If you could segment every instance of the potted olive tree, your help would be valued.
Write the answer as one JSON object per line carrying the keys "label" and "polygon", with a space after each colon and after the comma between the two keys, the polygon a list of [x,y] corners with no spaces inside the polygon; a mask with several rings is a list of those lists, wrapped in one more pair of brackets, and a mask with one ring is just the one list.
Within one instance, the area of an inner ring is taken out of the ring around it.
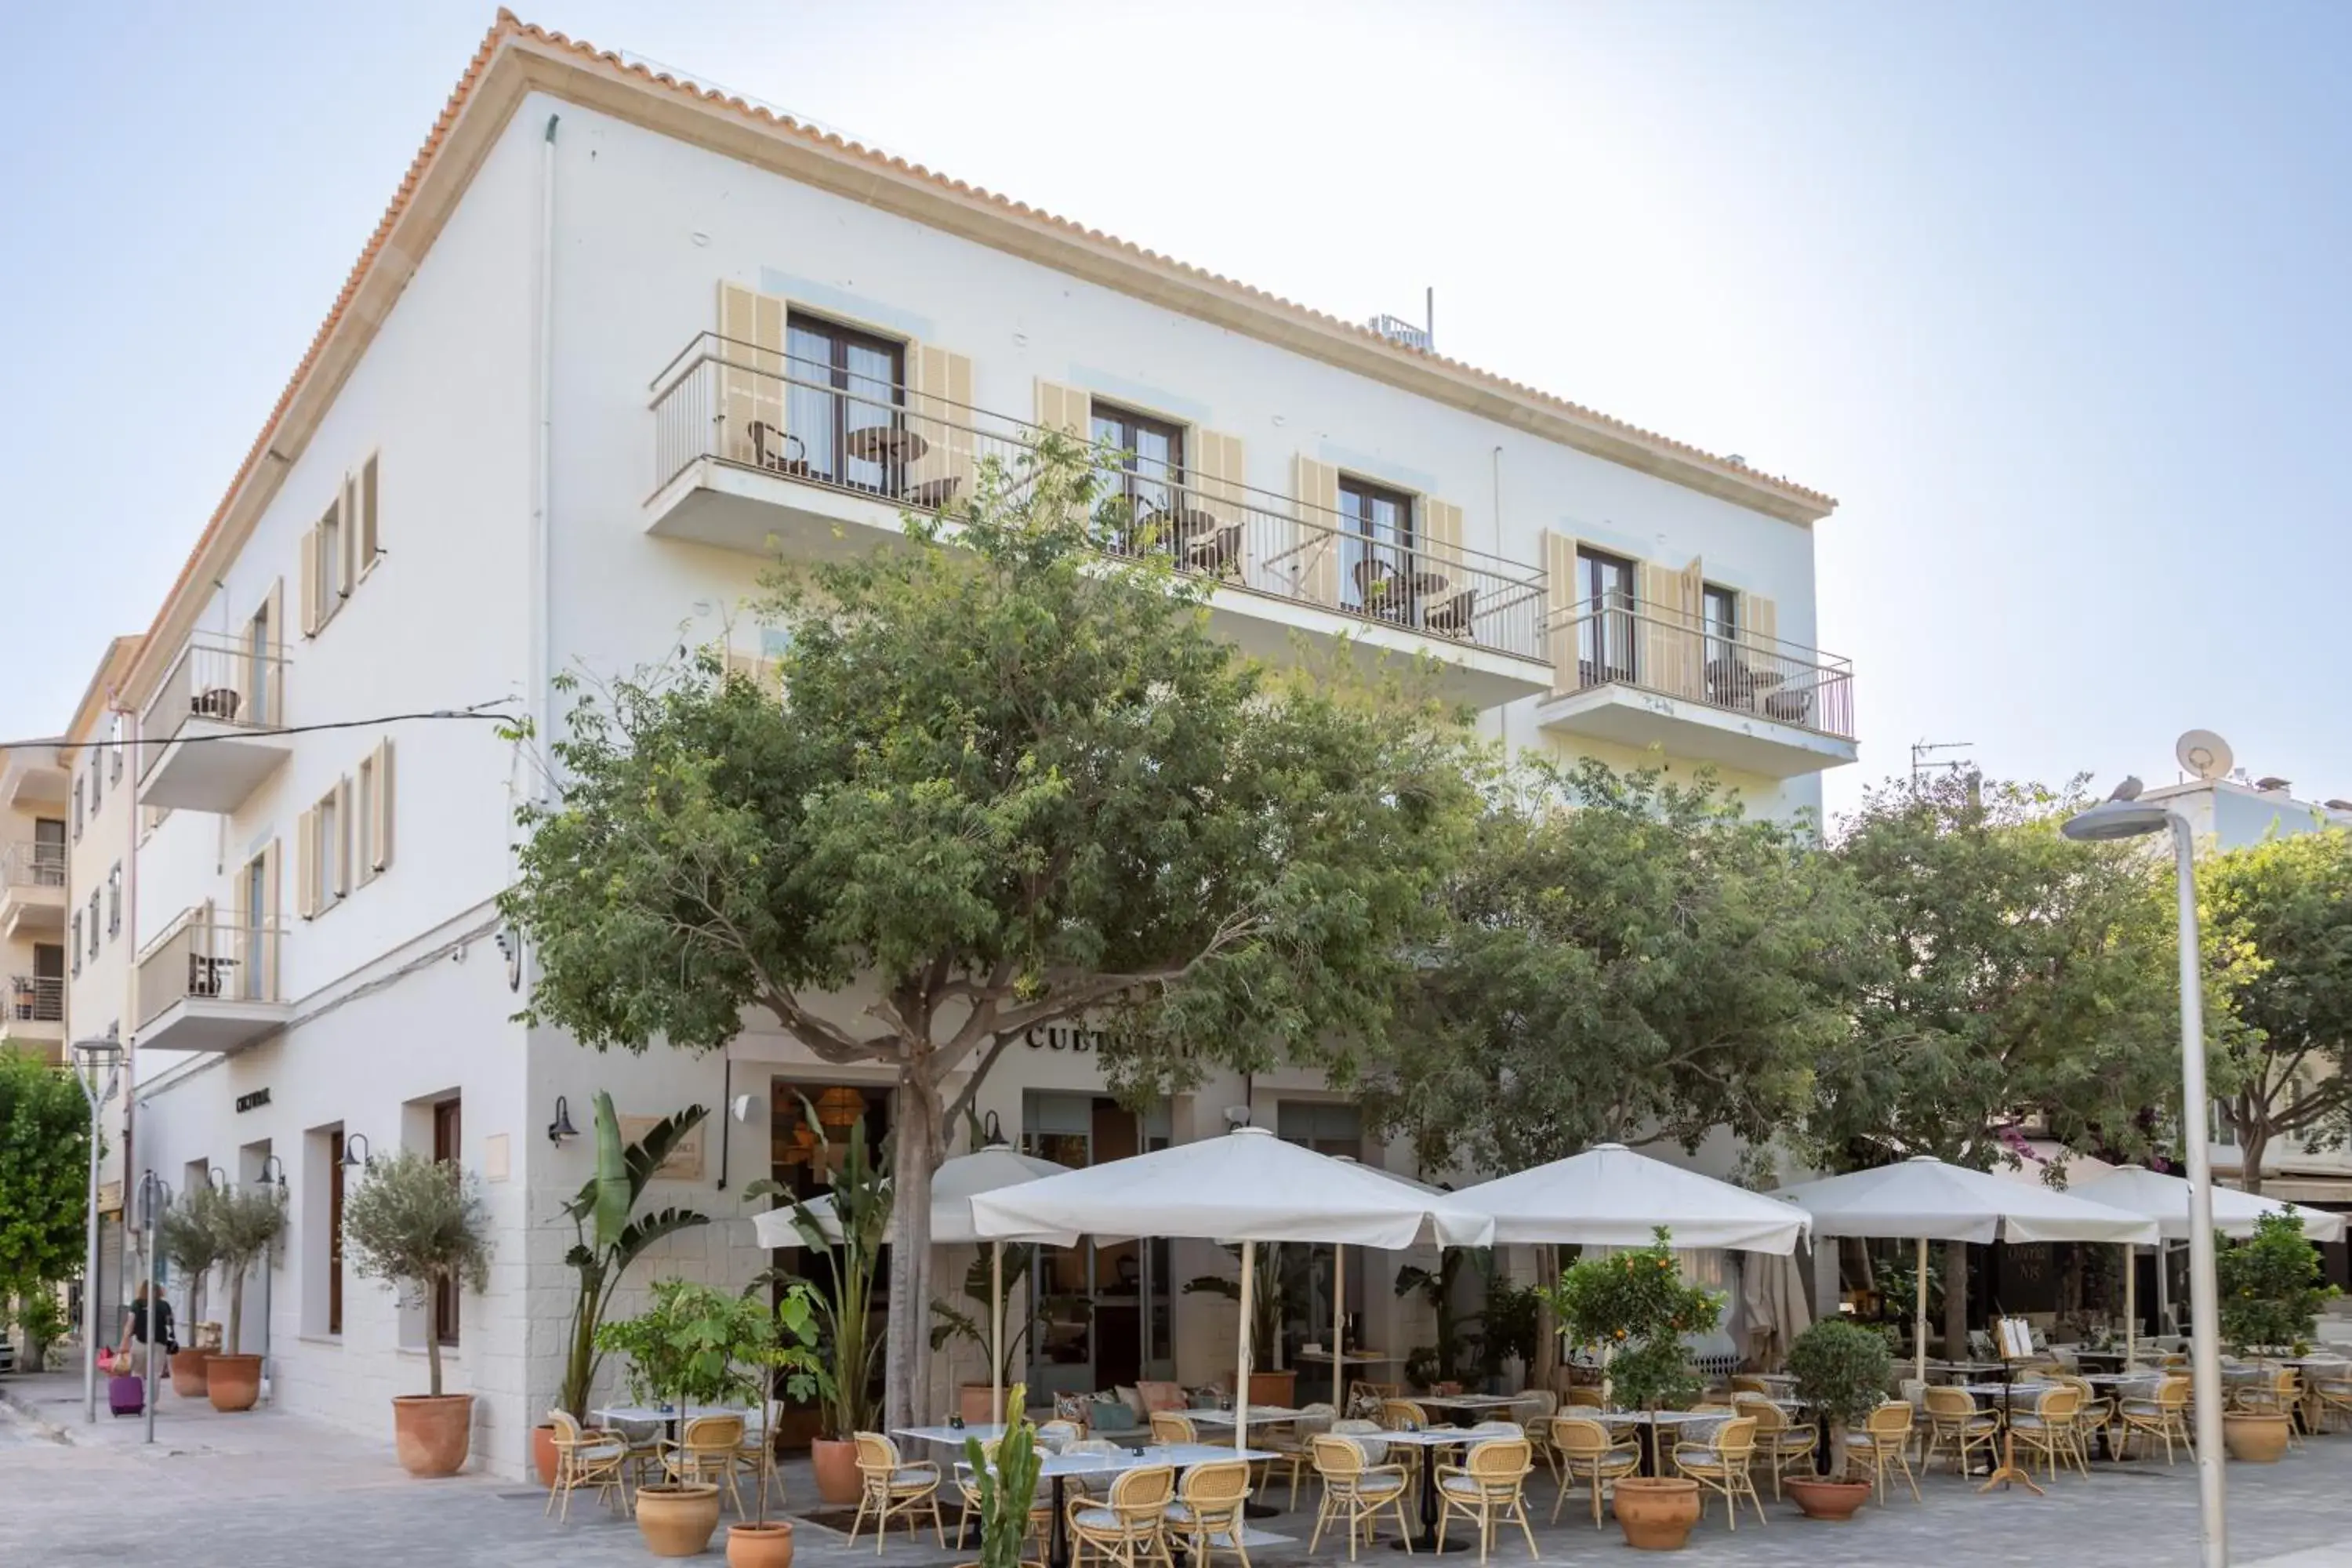
{"label": "potted olive tree", "polygon": [[[1651,1411],[1685,1406],[1696,1400],[1702,1385],[1688,1367],[1683,1337],[1715,1330],[1724,1311],[1721,1297],[1681,1279],[1667,1228],[1660,1226],[1650,1247],[1580,1259],[1563,1273],[1559,1286],[1549,1292],[1559,1321],[1570,1340],[1598,1350],[1603,1365],[1603,1397],[1617,1405]],[[1680,1550],[1700,1514],[1698,1482],[1684,1477],[1628,1476],[1614,1483],[1613,1510],[1629,1545],[1644,1550]]]}
{"label": "potted olive tree", "polygon": [[273,1185],[264,1184],[212,1193],[199,1210],[228,1285],[229,1312],[224,1349],[207,1356],[205,1370],[208,1398],[216,1411],[228,1412],[249,1410],[258,1399],[262,1357],[241,1352],[241,1325],[246,1277],[255,1263],[270,1257],[286,1224],[286,1205]]}
{"label": "potted olive tree", "polygon": [[[2293,1355],[2314,1336],[2322,1305],[2336,1291],[2321,1279],[2319,1255],[2304,1236],[2301,1217],[2284,1210],[2262,1215],[2251,1238],[2221,1246],[2216,1256],[2220,1332],[2239,1355],[2255,1357]],[[2281,1411],[2225,1409],[2222,1415],[2224,1446],[2231,1458],[2257,1463],[2276,1462],[2284,1453],[2290,1435],[2290,1414]]]}
{"label": "potted olive tree", "polygon": [[205,1312],[209,1272],[221,1259],[208,1211],[218,1192],[208,1184],[197,1184],[179,1200],[164,1209],[158,1221],[157,1243],[170,1267],[188,1279],[187,1343],[171,1357],[171,1378],[175,1394],[184,1399],[207,1396],[206,1364],[210,1352],[198,1342],[198,1330]]}
{"label": "potted olive tree", "polygon": [[1789,1495],[1809,1518],[1845,1521],[1870,1497],[1870,1483],[1849,1479],[1844,1433],[1864,1422],[1884,1398],[1893,1362],[1883,1334],[1834,1317],[1815,1323],[1792,1342],[1786,1364],[1795,1379],[1796,1394],[1828,1428],[1831,1468],[1827,1479],[1789,1477],[1784,1483]]}
{"label": "potted olive tree", "polygon": [[[382,1280],[398,1291],[404,1302],[431,1312],[442,1289],[452,1285],[479,1291],[488,1286],[488,1220],[478,1183],[452,1162],[437,1162],[415,1150],[370,1162],[344,1202],[343,1234],[346,1252],[358,1277]],[[473,1396],[444,1394],[440,1336],[429,1320],[424,1331],[428,1363],[428,1393],[396,1396],[393,1399],[398,1459],[412,1475],[425,1478],[450,1476],[463,1468],[468,1457]]]}

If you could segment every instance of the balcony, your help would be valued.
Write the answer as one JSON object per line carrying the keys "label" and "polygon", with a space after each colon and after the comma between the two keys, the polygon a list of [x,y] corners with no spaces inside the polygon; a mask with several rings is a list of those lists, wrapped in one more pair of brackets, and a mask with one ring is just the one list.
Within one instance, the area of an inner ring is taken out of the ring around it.
{"label": "balcony", "polygon": [[0,754],[0,808],[30,814],[44,808],[62,806],[70,795],[69,771],[55,745],[35,743],[14,747]]}
{"label": "balcony", "polygon": [[5,993],[0,994],[0,1048],[30,1055],[53,1063],[63,1063],[65,1038],[65,980],[56,975],[17,974],[11,976]]}
{"label": "balcony", "polygon": [[68,849],[64,843],[26,841],[10,845],[0,852],[0,938],[12,941],[62,931],[66,921]]}
{"label": "balcony", "polygon": [[278,964],[282,932],[277,924],[234,914],[216,916],[201,908],[182,914],[137,956],[135,986],[137,1045],[142,1049],[228,1054],[245,1048],[285,1026],[291,1011],[282,998]]}
{"label": "balcony", "polygon": [[1676,612],[1588,599],[1551,627],[1559,689],[1537,711],[1545,729],[1643,748],[1657,744],[1665,753],[1763,776],[1787,779],[1850,763],[1856,759],[1850,661],[1775,638],[1713,627]]}
{"label": "balcony", "polygon": [[[673,361],[654,386],[656,488],[646,505],[647,532],[767,556],[839,557],[901,538],[904,510],[937,512],[965,501],[992,464],[1015,484],[1035,454],[1037,428],[1021,421],[877,381],[836,387],[820,368],[706,332]],[[1275,661],[1293,657],[1296,642],[1359,658],[1423,654],[1438,661],[1440,685],[1449,697],[1486,708],[1549,689],[1542,626],[1546,585],[1541,569],[1433,539],[1368,538],[1339,512],[1226,479],[1166,469],[1131,475],[1131,494],[1106,500],[1100,520],[1113,553],[1167,558],[1178,571],[1211,581],[1210,625],[1249,654]]]}
{"label": "balcony", "polygon": [[192,636],[142,714],[138,802],[143,806],[227,814],[237,808],[290,752],[290,744],[278,731],[283,713],[285,662],[273,643],[251,645],[204,633]]}

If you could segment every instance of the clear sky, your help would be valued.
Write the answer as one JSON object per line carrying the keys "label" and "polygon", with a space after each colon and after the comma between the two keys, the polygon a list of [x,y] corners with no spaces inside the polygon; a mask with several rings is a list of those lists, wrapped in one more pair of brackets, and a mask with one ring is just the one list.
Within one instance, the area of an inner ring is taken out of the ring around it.
{"label": "clear sky", "polygon": [[[1906,762],[1913,740],[1964,741],[1990,772],[2172,778],[2171,739],[2191,724],[2221,730],[2252,772],[2287,776],[2305,796],[2352,796],[2351,466],[2352,265],[2352,6],[2274,0],[2261,5],[1630,0],[1598,5],[961,4],[554,0],[526,17],[765,100],[977,183],[1339,314],[1413,313],[1433,284],[1441,351],[1833,493],[1843,505],[1817,531],[1822,644],[1855,659],[1864,763],[1829,775],[1832,810]],[[0,455],[9,590],[0,622],[0,736],[55,731],[114,633],[143,630],[492,13],[488,4],[416,0],[388,8],[244,0],[236,5],[11,6],[12,84],[0,100]]]}

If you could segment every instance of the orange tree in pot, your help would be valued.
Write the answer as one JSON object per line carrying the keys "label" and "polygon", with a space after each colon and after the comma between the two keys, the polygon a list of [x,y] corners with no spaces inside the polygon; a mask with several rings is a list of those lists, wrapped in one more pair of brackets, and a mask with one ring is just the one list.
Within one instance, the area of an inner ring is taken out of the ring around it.
{"label": "orange tree in pot", "polygon": [[1845,1432],[1862,1425],[1885,1397],[1893,1363],[1884,1336],[1842,1319],[1823,1319],[1799,1335],[1790,1347],[1786,1366],[1795,1379],[1796,1394],[1815,1418],[1827,1423],[1831,1468],[1827,1479],[1798,1477],[1785,1479],[1786,1491],[1808,1517],[1833,1521],[1846,1521],[1870,1497],[1870,1483],[1848,1479]]}
{"label": "orange tree in pot", "polygon": [[473,1396],[444,1394],[440,1335],[429,1319],[443,1288],[455,1285],[479,1292],[488,1286],[488,1220],[478,1183],[453,1162],[437,1162],[412,1149],[369,1162],[345,1201],[343,1222],[344,1250],[358,1277],[383,1280],[398,1291],[404,1302],[425,1309],[430,1391],[425,1394],[395,1396],[394,1405],[398,1459],[412,1475],[427,1478],[456,1474],[468,1457]]}

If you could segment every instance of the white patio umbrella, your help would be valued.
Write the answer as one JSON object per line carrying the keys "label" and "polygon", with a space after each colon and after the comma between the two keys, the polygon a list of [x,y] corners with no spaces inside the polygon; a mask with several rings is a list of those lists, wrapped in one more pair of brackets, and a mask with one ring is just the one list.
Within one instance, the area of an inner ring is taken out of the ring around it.
{"label": "white patio umbrella", "polygon": [[973,1197],[971,1205],[976,1231],[982,1237],[1024,1240],[1052,1233],[1077,1232],[1103,1238],[1142,1236],[1241,1243],[1239,1353],[1237,1359],[1235,1447],[1245,1448],[1255,1244],[1262,1242],[1332,1243],[1402,1249],[1428,1233],[1442,1245],[1485,1246],[1492,1241],[1493,1221],[1446,1195],[1427,1194],[1373,1169],[1280,1141],[1265,1129],[1242,1127],[1224,1136],[1199,1140]]}
{"label": "white patio umbrella", "polygon": [[[1003,1142],[993,1142],[976,1152],[945,1160],[933,1174],[930,1237],[935,1245],[973,1244],[982,1239],[973,1227],[971,1200],[975,1194],[1067,1173],[1068,1167],[1022,1153]],[[1003,1240],[992,1240],[991,1343],[992,1422],[1003,1420]],[[803,1245],[793,1208],[788,1205],[754,1215],[754,1227],[761,1245],[771,1248]],[[820,1194],[802,1205],[822,1236],[835,1243],[842,1238],[830,1194]],[[1047,1233],[1026,1238],[1057,1246],[1074,1245],[1076,1236],[1066,1233]]]}
{"label": "white patio umbrella", "polygon": [[[2184,1240],[2189,1236],[2189,1184],[2185,1178],[2137,1166],[2125,1166],[2068,1188],[2073,1194],[2155,1220],[2162,1241]],[[2344,1231],[2344,1216],[2216,1185],[2210,1193],[2212,1219],[2217,1232],[2234,1237],[2251,1237],[2263,1214],[2284,1211],[2303,1219],[2305,1235],[2315,1241],[2340,1240]],[[2131,1365],[2136,1349],[2136,1246],[2126,1243],[2125,1281],[2126,1335],[2126,1365]]]}
{"label": "white patio umbrella", "polygon": [[1465,1188],[1454,1195],[1461,1203],[1494,1217],[1496,1244],[1559,1243],[1635,1247],[1650,1245],[1657,1226],[1668,1226],[1675,1247],[1735,1249],[1790,1255],[1807,1228],[1807,1217],[1774,1195],[1755,1193],[1608,1142],[1565,1159]]}
{"label": "white patio umbrella", "polygon": [[2144,1216],[2048,1188],[1955,1165],[1924,1155],[1893,1164],[1783,1188],[1776,1195],[1809,1212],[1816,1236],[1912,1238],[1917,1242],[1915,1321],[1915,1376],[1925,1381],[1927,1242],[1934,1240],[1985,1243],[2052,1241],[2134,1243],[2155,1241],[2158,1227]]}

